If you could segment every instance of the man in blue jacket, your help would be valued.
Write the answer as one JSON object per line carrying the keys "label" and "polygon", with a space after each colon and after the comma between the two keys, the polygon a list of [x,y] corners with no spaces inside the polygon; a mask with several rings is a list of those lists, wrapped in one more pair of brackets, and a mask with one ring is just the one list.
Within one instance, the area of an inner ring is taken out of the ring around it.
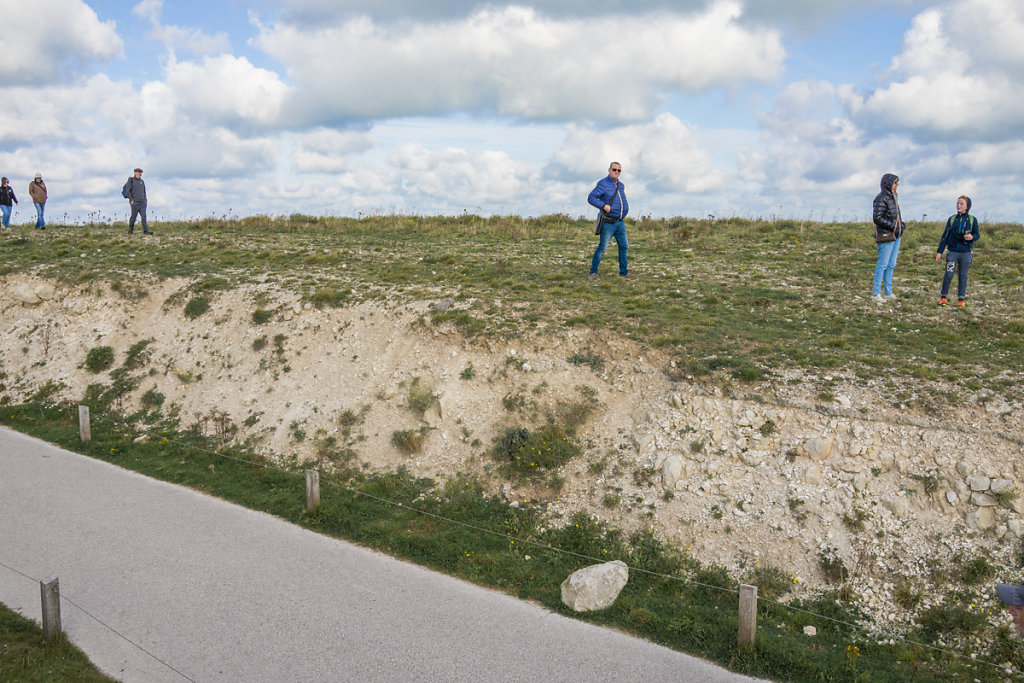
{"label": "man in blue jacket", "polygon": [[611,162],[608,176],[599,180],[595,187],[588,196],[588,203],[600,210],[602,214],[600,229],[600,242],[594,253],[588,278],[590,280],[598,280],[598,266],[612,236],[616,240],[618,247],[619,275],[628,280],[636,279],[628,270],[627,254],[628,244],[624,219],[628,214],[629,209],[624,186],[620,179],[622,169],[620,162]]}

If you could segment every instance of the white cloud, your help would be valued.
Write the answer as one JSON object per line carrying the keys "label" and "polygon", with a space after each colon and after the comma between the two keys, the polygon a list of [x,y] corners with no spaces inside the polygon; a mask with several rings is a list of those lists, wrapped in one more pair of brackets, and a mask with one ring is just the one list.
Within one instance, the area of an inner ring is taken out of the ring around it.
{"label": "white cloud", "polygon": [[510,213],[523,213],[522,208],[535,199],[527,194],[532,188],[528,180],[532,172],[532,166],[518,162],[502,151],[453,148],[430,150],[416,143],[407,143],[390,154],[387,161],[398,175],[398,183],[407,203],[432,213],[444,210],[456,210],[485,211],[496,204],[504,207],[504,211]]}
{"label": "white cloud", "polygon": [[177,112],[214,123],[271,125],[275,123],[288,89],[275,72],[253,66],[245,57],[221,56],[205,57],[201,63],[172,61],[165,69],[165,83]]}
{"label": "white cloud", "polygon": [[904,39],[903,51],[893,60],[891,70],[892,82],[866,94],[851,94],[846,102],[852,116],[860,125],[873,130],[900,129],[922,141],[993,140],[1010,135],[1017,137],[1024,135],[1024,67],[1024,7],[1017,0],[955,0],[916,16]]}
{"label": "white cloud", "polygon": [[326,128],[320,128],[294,136],[294,148],[289,158],[295,170],[305,173],[341,172],[352,163],[352,156],[373,148],[374,142],[372,135],[364,131],[343,131]]}
{"label": "white cloud", "polygon": [[133,13],[140,17],[149,21],[152,25],[151,38],[165,47],[172,56],[176,54],[177,49],[181,48],[195,55],[208,55],[225,53],[231,50],[230,38],[223,32],[211,35],[199,29],[162,24],[163,0],[143,0],[132,9]]}
{"label": "white cloud", "polygon": [[0,28],[2,35],[0,42],[0,85],[49,83],[75,72],[89,61],[115,59],[123,56],[123,44],[112,21],[101,22],[95,12],[81,0],[48,0],[44,2],[24,0],[6,0],[0,10]]}
{"label": "white cloud", "polygon": [[364,16],[314,28],[282,23],[262,28],[255,44],[285,64],[290,78],[298,85],[291,112],[296,121],[314,123],[333,120],[396,116],[442,114],[457,111],[483,112],[535,120],[637,120],[645,118],[672,92],[732,86],[750,81],[769,81],[778,78],[785,53],[777,31],[740,27],[741,6],[735,1],[723,0],[696,14],[659,13],[553,20],[523,6],[481,10],[465,18],[418,24],[383,25]]}
{"label": "white cloud", "polygon": [[724,184],[724,174],[711,166],[709,153],[701,147],[696,130],[673,115],[665,113],[658,116],[649,123],[629,125],[608,130],[600,130],[574,124],[569,126],[565,141],[554,154],[549,176],[565,175],[570,178],[587,179],[601,177],[611,161],[619,161],[623,166],[622,182],[637,184],[638,196],[644,192],[676,194],[703,192],[720,187]]}

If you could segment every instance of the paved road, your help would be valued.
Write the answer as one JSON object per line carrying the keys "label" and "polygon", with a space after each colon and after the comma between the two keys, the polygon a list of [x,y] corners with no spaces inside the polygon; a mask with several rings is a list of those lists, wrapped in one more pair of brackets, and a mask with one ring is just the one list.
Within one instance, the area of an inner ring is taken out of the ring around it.
{"label": "paved road", "polygon": [[34,578],[35,582],[0,566],[0,601],[32,619],[40,620],[39,578],[58,575],[62,594],[153,655],[144,653],[62,600],[63,628],[101,670],[126,681],[456,681],[750,681],[702,661],[616,632],[568,619],[528,603],[364,549],[309,532],[279,519],[62,450],[9,430],[0,429],[0,562]]}

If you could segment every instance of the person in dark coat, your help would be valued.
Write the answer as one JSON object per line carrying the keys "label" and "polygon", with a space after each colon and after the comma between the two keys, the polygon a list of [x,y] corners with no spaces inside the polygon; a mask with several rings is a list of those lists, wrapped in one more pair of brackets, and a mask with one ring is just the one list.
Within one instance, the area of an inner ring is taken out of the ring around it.
{"label": "person in dark coat", "polygon": [[894,300],[898,297],[893,291],[892,279],[900,248],[901,238],[905,228],[898,201],[899,176],[891,173],[887,173],[882,176],[880,183],[880,191],[873,201],[873,218],[878,255],[874,275],[872,300],[877,303],[882,303],[887,300]]}
{"label": "person in dark coat", "polygon": [[135,168],[132,176],[126,182],[123,188],[123,195],[129,200],[131,208],[131,214],[129,222],[128,233],[132,235],[137,217],[141,216],[141,220],[144,234],[149,234],[146,210],[147,212],[147,200],[145,184],[141,177],[143,172],[142,168]]}
{"label": "person in dark coat", "polygon": [[968,274],[972,259],[973,248],[980,236],[980,232],[977,219],[969,214],[972,204],[971,198],[961,195],[956,202],[957,213],[948,219],[936,253],[936,262],[941,259],[944,249],[946,249],[946,266],[941,288],[939,306],[945,306],[954,271],[957,273],[958,281],[957,306],[964,307]]}
{"label": "person in dark coat", "polygon": [[3,177],[0,181],[0,212],[2,212],[2,226],[4,230],[9,230],[10,219],[12,208],[12,204],[18,204],[18,201],[7,177]]}

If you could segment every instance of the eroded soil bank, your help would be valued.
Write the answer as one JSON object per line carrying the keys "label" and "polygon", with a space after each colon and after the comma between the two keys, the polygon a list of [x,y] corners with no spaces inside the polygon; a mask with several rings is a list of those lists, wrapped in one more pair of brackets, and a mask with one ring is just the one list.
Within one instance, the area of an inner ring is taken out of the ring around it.
{"label": "eroded soil bank", "polygon": [[[209,309],[187,316],[188,281],[147,282],[119,294],[104,286],[74,287],[21,276],[2,278],[0,348],[1,402],[16,403],[39,397],[73,403],[121,378],[136,385],[119,399],[121,412],[132,412],[145,403],[211,433],[218,431],[270,453],[317,462],[325,468],[342,456],[383,471],[399,467],[440,480],[461,473],[479,476],[511,502],[542,499],[556,521],[582,509],[629,531],[644,526],[708,563],[722,563],[741,578],[768,565],[788,577],[797,593],[829,584],[825,569],[841,562],[863,607],[884,623],[909,621],[913,614],[894,605],[894,595],[901,582],[928,596],[942,591],[932,576],[982,557],[1003,574],[1014,568],[1024,529],[1022,409],[997,397],[986,404],[951,407],[940,415],[914,414],[882,400],[872,383],[833,373],[834,399],[825,402],[810,389],[820,379],[795,371],[758,386],[700,382],[681,374],[658,352],[597,330],[563,329],[530,339],[467,341],[451,325],[431,322],[431,307],[457,305],[449,301],[373,302],[342,308],[317,309],[292,294],[254,286],[208,294]],[[545,484],[524,484],[502,478],[488,451],[507,426],[533,428],[574,415],[583,452]],[[112,347],[114,364],[97,374],[85,367],[91,349]],[[395,445],[394,433],[408,430],[424,436],[419,451],[408,455]]]}

